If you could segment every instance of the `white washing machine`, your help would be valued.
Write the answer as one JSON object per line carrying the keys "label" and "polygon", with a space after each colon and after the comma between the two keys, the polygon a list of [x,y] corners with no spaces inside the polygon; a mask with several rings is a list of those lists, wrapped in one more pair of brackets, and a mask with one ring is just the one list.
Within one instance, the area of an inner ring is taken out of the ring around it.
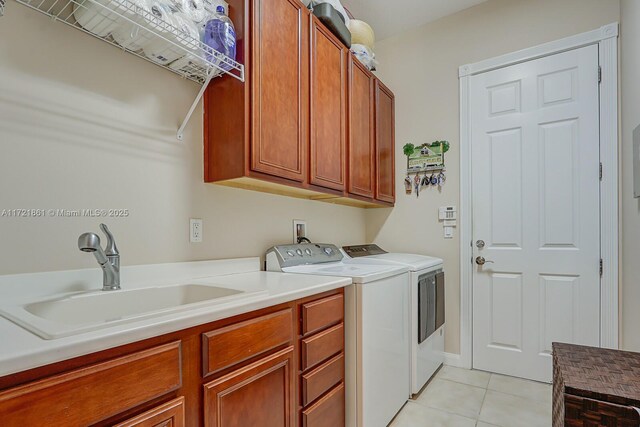
{"label": "white washing machine", "polygon": [[413,254],[397,253],[388,253],[376,245],[368,245],[346,246],[342,248],[345,255],[344,262],[353,264],[394,265],[401,265],[410,269],[410,284],[411,318],[410,322],[411,362],[411,393],[415,395],[420,391],[442,364],[444,360],[444,345],[445,299],[443,260],[438,258]]}
{"label": "white washing machine", "polygon": [[400,265],[348,264],[342,262],[344,254],[334,245],[299,244],[277,246],[270,249],[266,255],[267,270],[290,273],[347,277],[352,278],[353,284],[345,289],[345,354],[346,426],[351,427],[383,427],[388,425],[410,397],[409,310],[409,268]]}

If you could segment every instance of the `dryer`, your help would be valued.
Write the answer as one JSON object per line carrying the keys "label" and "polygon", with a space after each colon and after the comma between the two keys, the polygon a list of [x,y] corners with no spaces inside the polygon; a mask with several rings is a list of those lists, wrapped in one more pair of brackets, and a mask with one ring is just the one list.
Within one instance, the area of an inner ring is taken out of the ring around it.
{"label": "dryer", "polygon": [[444,362],[445,282],[443,260],[438,258],[414,254],[400,253],[388,253],[375,244],[347,246],[342,248],[345,258],[344,262],[361,265],[397,265],[407,267],[410,271],[410,339],[411,345],[410,358],[411,392],[414,396],[419,392]]}

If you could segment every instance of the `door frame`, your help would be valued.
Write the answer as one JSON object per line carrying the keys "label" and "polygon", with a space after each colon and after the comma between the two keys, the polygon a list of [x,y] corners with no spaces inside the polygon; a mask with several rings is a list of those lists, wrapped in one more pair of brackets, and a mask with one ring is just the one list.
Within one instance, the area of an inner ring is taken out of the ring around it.
{"label": "door frame", "polygon": [[601,75],[599,107],[600,113],[600,157],[603,170],[600,189],[600,221],[601,257],[603,264],[603,273],[601,277],[601,296],[600,343],[602,347],[617,349],[619,344],[618,255],[619,242],[618,191],[618,44],[619,24],[615,22],[595,30],[464,66],[459,67],[460,101],[460,206],[459,212],[460,230],[460,281],[461,285],[460,308],[460,357],[447,357],[448,364],[471,369],[473,360],[472,289],[473,274],[472,219],[472,174],[470,104],[470,76],[591,45],[598,45]]}

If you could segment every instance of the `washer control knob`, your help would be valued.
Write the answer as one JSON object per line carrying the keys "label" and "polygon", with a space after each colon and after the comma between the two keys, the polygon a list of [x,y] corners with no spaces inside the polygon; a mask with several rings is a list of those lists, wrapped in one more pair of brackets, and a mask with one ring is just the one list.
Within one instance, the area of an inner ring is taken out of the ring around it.
{"label": "washer control knob", "polygon": [[296,252],[299,256],[303,256],[303,253],[301,249],[297,249]]}
{"label": "washer control knob", "polygon": [[329,247],[326,247],[322,250],[324,251],[326,255],[330,256],[333,252],[333,249]]}
{"label": "washer control knob", "polygon": [[312,253],[311,249],[307,248],[306,250],[305,248],[305,253],[310,256],[312,255]]}
{"label": "washer control knob", "polygon": [[296,255],[295,254],[293,251],[290,250],[286,252],[288,256],[292,257]]}

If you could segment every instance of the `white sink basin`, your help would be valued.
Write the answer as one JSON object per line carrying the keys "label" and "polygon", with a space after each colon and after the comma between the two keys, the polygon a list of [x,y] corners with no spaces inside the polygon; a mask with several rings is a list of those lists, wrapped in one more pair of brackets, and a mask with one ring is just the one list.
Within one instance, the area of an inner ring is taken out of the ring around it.
{"label": "white sink basin", "polygon": [[147,318],[191,309],[210,304],[221,304],[237,297],[248,295],[243,291],[215,286],[187,284],[180,285],[126,290],[82,293],[9,307],[2,307],[0,311],[5,317],[46,339],[53,339],[90,331]]}

